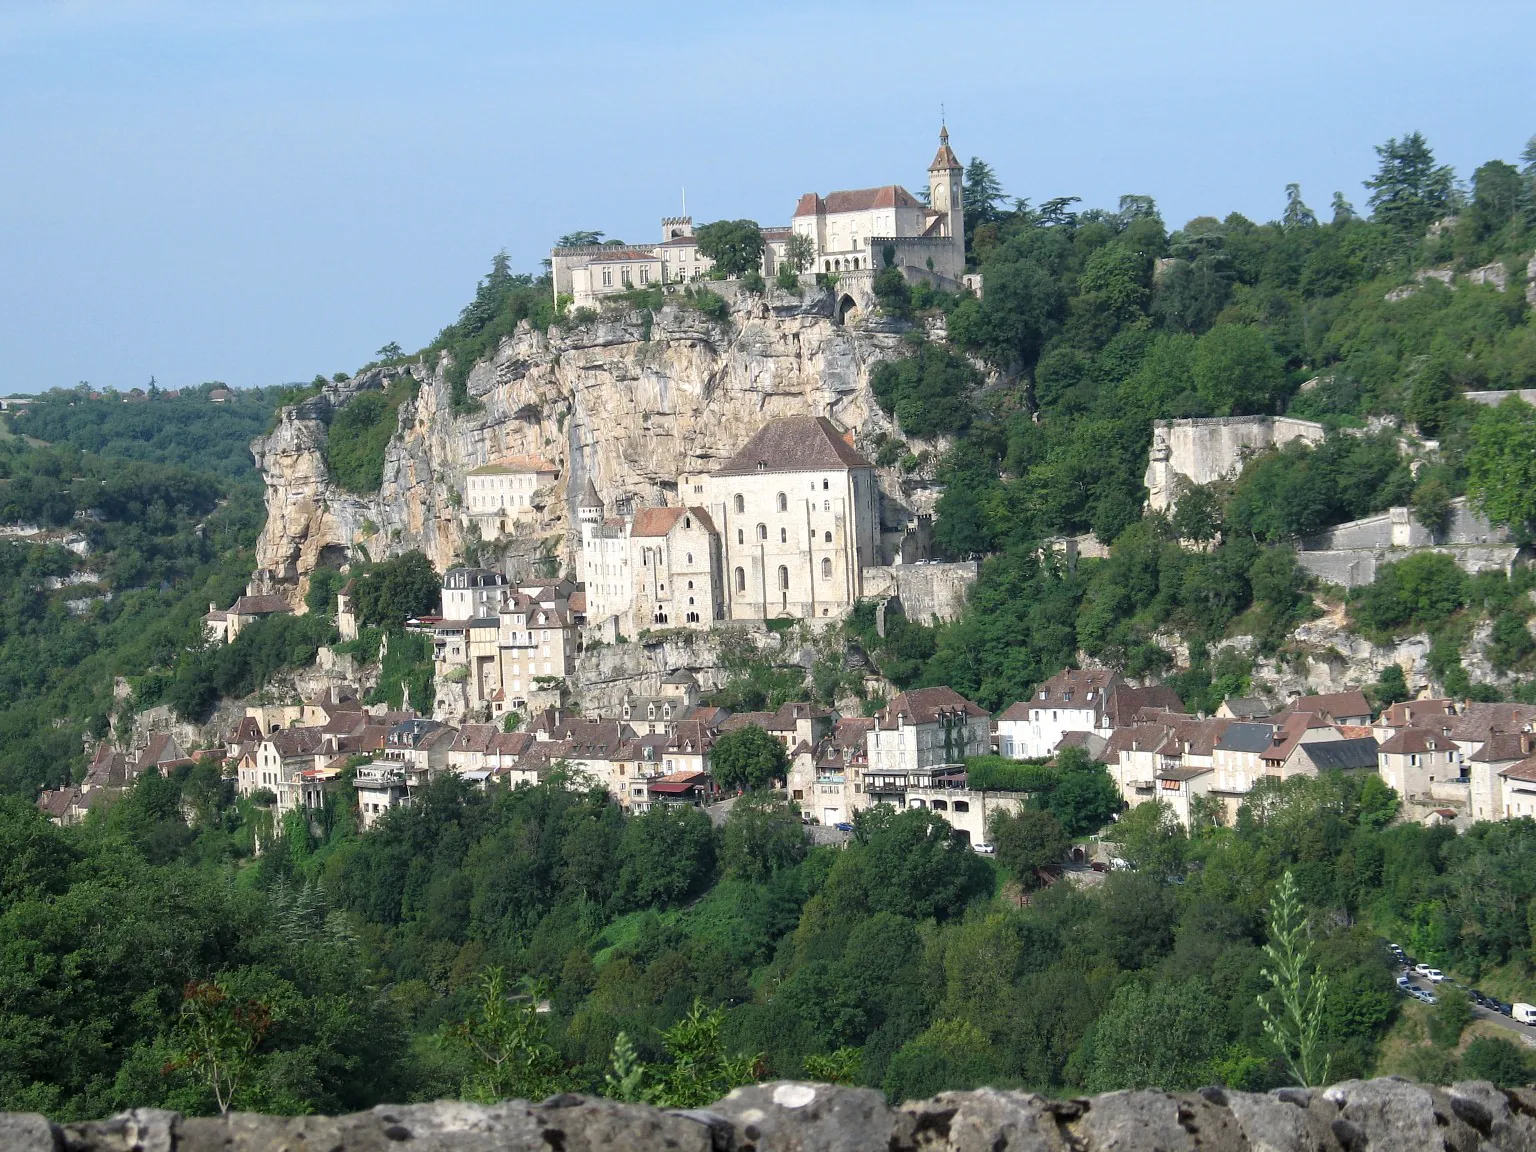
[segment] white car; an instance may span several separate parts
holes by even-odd
[[[991,856],[996,852],[995,846],[985,843],[974,844],[974,851],[979,854]]]
[[[1430,965],[1422,963],[1414,965],[1414,970],[1417,974],[1427,976],[1430,971],[1432,970]]]
[[[1443,981],[1445,977],[1441,970],[1434,968],[1429,968],[1423,973],[1432,983],[1439,983]]]

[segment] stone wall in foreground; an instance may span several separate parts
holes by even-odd
[[[1325,1090],[1282,1089],[1265,1096],[1208,1088],[1197,1093],[1121,1092],[1088,1099],[1052,1100],[1021,1092],[994,1090],[949,1093],[893,1109],[873,1090],[784,1082],[741,1088],[704,1110],[668,1111],[575,1095],[556,1096],[535,1106],[520,1101],[482,1107],[454,1102],[379,1108],[350,1116],[289,1118],[237,1113],[217,1118],[184,1118],[172,1112],[140,1110],[102,1121],[58,1126],[31,1114],[0,1114],[0,1152],[524,1152],[589,1152],[636,1149],[687,1152],[1201,1152],[1536,1152],[1536,1089],[1499,1090],[1481,1081],[1435,1089],[1396,1079],[1345,1082]]]

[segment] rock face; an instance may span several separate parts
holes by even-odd
[[[525,325],[469,373],[470,411],[455,413],[443,370],[423,379],[418,398],[400,406],[398,430],[387,448],[381,491],[365,498],[342,492],[324,467],[330,413],[359,391],[382,388],[403,369],[375,369],[282,412],[275,430],[252,445],[267,486],[268,521],[258,544],[257,566],[272,570],[292,594],[327,553],[338,558],[360,545],[372,559],[417,548],[441,570],[462,554],[467,535],[459,511],[466,470],[515,455],[540,456],[561,468],[554,500],[534,516],[524,518],[498,548],[519,576],[539,557],[572,560],[574,506],[589,476],[608,502],[625,496],[639,503],[678,502],[678,477],[708,471],[739,447],[765,420],[786,415],[827,414],[863,442],[892,426],[875,404],[868,385],[871,367],[899,354],[901,335],[878,324],[837,324],[829,292],[810,290],[804,298],[782,293],[736,298],[729,322],[711,320],[693,308],[670,303],[656,312],[608,313],[583,325],[541,333]],[[906,520],[898,482],[884,478],[891,523]]]
[[[380,1108],[344,1117],[274,1117],[237,1113],[215,1118],[185,1118],[171,1111],[137,1110],[102,1121],[56,1126],[34,1114],[0,1114],[0,1149],[4,1152],[265,1152],[269,1149],[307,1148],[341,1152],[527,1152],[668,1149],[685,1152],[1113,1152],[1526,1152],[1536,1148],[1536,1089],[1500,1090],[1483,1081],[1440,1088],[1390,1078],[1346,1082],[1325,1090],[1282,1089],[1264,1096],[1207,1088],[1197,1093],[1119,1092],[1088,1099],[1058,1100],[1006,1089],[953,1092],[893,1108],[874,1090],[790,1082],[740,1088],[704,1110],[670,1111],[574,1095],[557,1096],[536,1105],[513,1101],[488,1107],[452,1102]]]

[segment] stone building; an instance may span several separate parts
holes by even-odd
[[[496,718],[508,711],[521,711],[533,694],[554,690],[573,673],[580,643],[570,599],[576,587],[568,581],[510,586],[502,573],[481,569],[452,569],[444,577],[441,618],[430,623],[434,642],[434,678],[437,697],[433,710],[448,714],[470,713]]]
[[[863,594],[863,568],[880,563],[880,498],[874,468],[825,416],[775,419],[758,430],[737,453],[707,478],[708,512],[722,542],[728,620],[764,620],[777,618],[840,619]]]
[[[632,553],[630,569],[634,577],[633,615],[636,628],[710,627],[724,616],[720,537],[703,507],[642,508],[635,514],[629,532]]]
[[[926,206],[900,185],[832,192],[824,196],[809,191],[798,200],[791,230],[810,239],[814,247],[814,270],[821,273],[872,272],[891,264],[910,278],[928,279],[952,289],[960,289],[965,267],[963,184],[963,168],[950,147],[947,127],[941,127],[938,150],[928,170],[929,196]]]
[[[1154,421],[1149,463],[1144,482],[1149,492],[1148,509],[1171,513],[1182,489],[1235,477],[1249,458],[1262,451],[1300,439],[1311,445],[1322,442],[1327,430],[1319,423],[1285,417],[1249,416]]]
[[[470,470],[465,477],[464,505],[467,514],[479,529],[483,538],[491,539],[509,532],[517,521],[535,516],[544,502],[539,496],[540,490],[554,483],[560,472],[555,465],[536,457],[517,456],[500,463],[489,464]]]
[[[875,723],[867,735],[868,767],[864,770],[863,804],[890,802],[904,808],[908,790],[943,786],[942,777],[959,773],[963,784],[966,757],[987,753],[990,748],[990,717],[984,709],[946,686],[907,691],[899,694],[875,716]]]

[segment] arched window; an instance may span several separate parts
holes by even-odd
[[[853,268],[857,270],[860,266],[860,261],[858,257],[853,258]]]
[[[787,543],[787,529],[782,527],[780,528],[780,537],[781,543]]]
[[[781,513],[787,512],[787,497],[785,493],[781,492],[777,494],[776,502],[777,511]]]
[[[829,272],[832,270],[831,264],[831,260],[824,261],[825,266],[824,271]]]
[[[761,540],[766,540],[768,535],[766,525],[761,523],[757,525],[757,537]]]
[[[830,500],[823,500],[823,512],[830,512]]]
[[[642,566],[648,566],[650,553],[650,548],[642,548]]]
[[[693,563],[693,557],[691,553],[686,553],[686,563],[691,566]]]
[[[781,565],[778,570],[778,585],[781,590],[787,590],[789,586],[789,576],[787,567]]]
[[[688,580],[686,585],[688,590],[694,590],[694,581]]]
[[[739,528],[738,529],[738,544],[744,544],[744,530]]]
[[[691,521],[691,517],[685,517],[684,526],[685,524],[685,529],[691,529],[692,526]]]
[[[823,490],[829,490],[829,481],[825,477],[822,481],[822,486]]]
[[[734,507],[736,512],[740,513],[744,512],[744,496],[738,493],[734,498]]]
[[[738,594],[746,591],[746,581],[744,569],[738,566],[735,570],[735,587]]]
[[[821,573],[823,579],[830,579],[832,575],[832,562],[830,558],[823,558],[821,562]]]
[[[824,534],[824,542],[828,543],[832,543],[832,532],[827,530]]]

